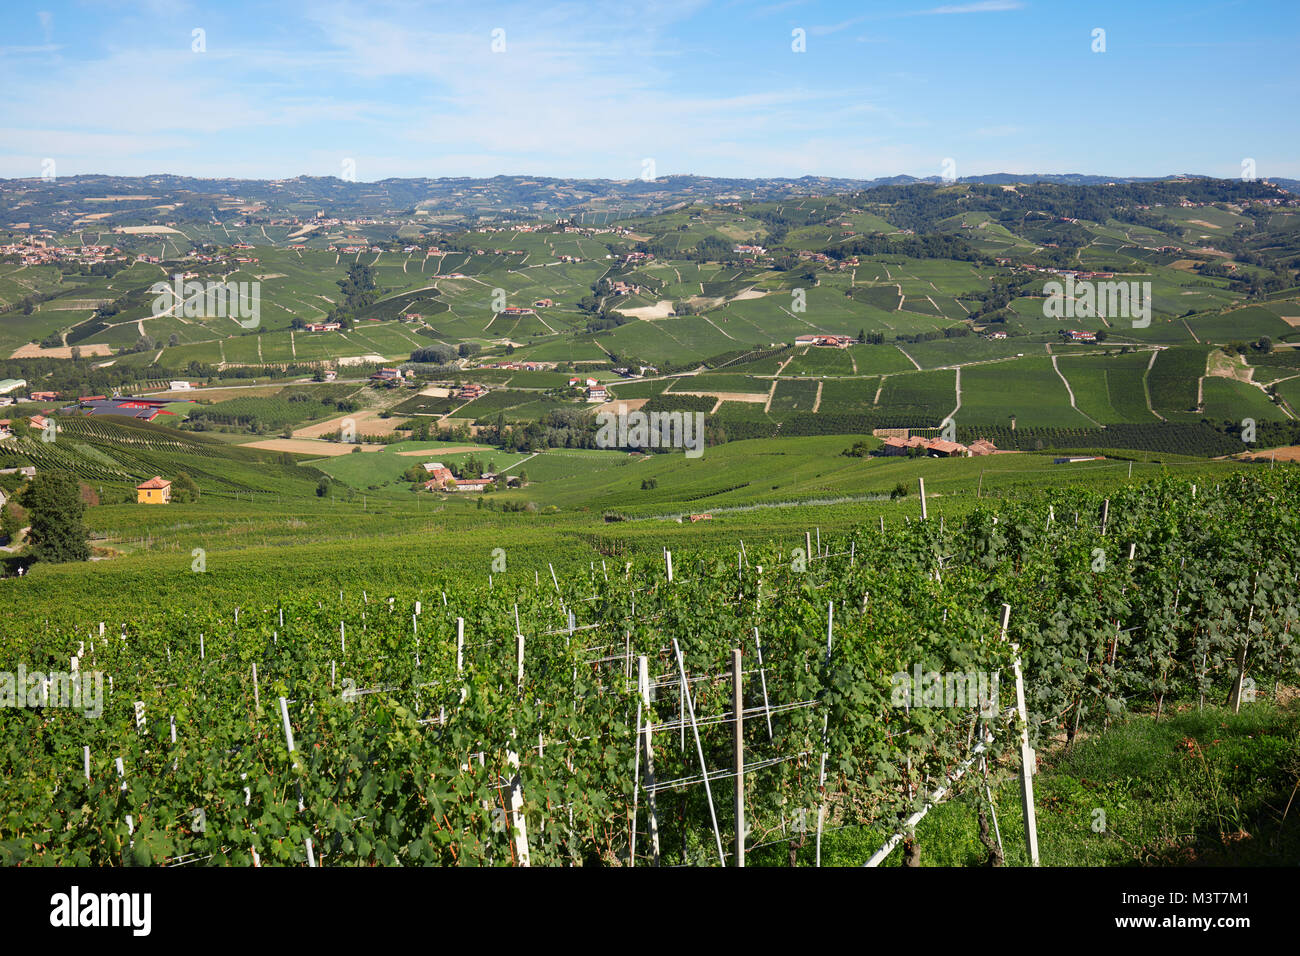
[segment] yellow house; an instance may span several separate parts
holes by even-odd
[[[166,503],[170,502],[171,482],[156,476],[137,486],[137,503]]]

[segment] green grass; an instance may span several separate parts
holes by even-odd
[[[1101,734],[1080,740],[1073,749],[1040,751],[1043,764],[1034,782],[1040,858],[1044,866],[1281,866],[1293,864],[1300,852],[1300,816],[1283,814],[1300,780],[1300,711],[1265,702],[1244,705],[1240,715],[1212,705],[1199,714],[1194,703],[1157,723],[1149,716],[1132,716]],[[916,829],[922,866],[981,866],[986,858],[977,831],[978,779],[972,777],[955,798],[931,811]],[[1008,865],[1027,865],[1014,760],[994,769],[994,802]],[[880,828],[855,827],[828,832],[823,839],[823,865],[861,865],[888,837]],[[754,865],[784,865],[784,858],[773,852],[753,860]],[[899,866],[902,853],[897,849],[883,865]],[[810,864],[810,848],[800,852],[799,863]]]

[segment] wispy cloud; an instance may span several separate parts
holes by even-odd
[[[1016,0],[979,0],[973,3],[945,5],[922,11],[917,11],[917,15],[941,15],[998,12],[1002,12],[1023,9],[1025,4]]]
[[[865,15],[845,20],[833,25],[822,25],[810,27],[808,32],[814,36],[824,36],[834,34],[863,21],[868,19]]]

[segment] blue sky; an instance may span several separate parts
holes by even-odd
[[[650,157],[657,175],[792,176],[939,175],[950,158],[957,174],[1057,172],[1151,175],[1187,172],[1236,177],[1245,158],[1254,158],[1258,175],[1299,178],[1300,4],[1293,0],[1165,0],[1084,3],[1065,0],[639,0],[635,2],[317,2],[5,1],[0,22],[0,177],[40,176],[44,158],[55,159],[57,173],[177,174],[261,178],[341,174],[350,159],[357,179],[515,174],[631,179]],[[1097,28],[1105,30],[1105,52],[1093,52]],[[493,52],[493,31],[504,31],[504,51]],[[205,52],[195,52],[194,30],[202,29]],[[805,52],[793,51],[800,30]]]

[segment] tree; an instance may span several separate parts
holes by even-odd
[[[316,491],[317,496],[322,498],[329,493],[329,480],[326,478],[322,478],[318,483]]]
[[[0,507],[0,538],[8,539],[11,544],[16,542],[18,535],[25,523],[25,514],[16,501],[11,501]]]
[[[200,495],[200,489],[191,476],[184,472],[178,472],[172,483],[172,500],[181,503],[189,503],[196,502]]]
[[[29,552],[36,560],[54,563],[89,560],[88,531],[84,523],[85,504],[81,499],[77,483],[69,478],[52,474],[41,474],[34,478],[23,493],[20,503],[27,509],[30,527],[28,535]]]

